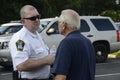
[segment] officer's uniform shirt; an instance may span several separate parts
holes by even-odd
[[[28,31],[24,26],[21,30],[14,34],[9,44],[10,48],[10,50],[13,62],[13,66],[14,70],[16,70],[16,66],[21,63],[27,60],[28,59],[39,59],[44,57],[48,55],[48,48],[44,43],[40,36],[40,34],[36,32],[38,34],[36,35],[34,34],[29,31]],[[38,69],[31,71],[21,72],[21,77],[23,78],[34,79],[32,78],[41,79],[45,79],[49,77],[50,69],[50,65],[46,65],[46,66],[41,67]]]

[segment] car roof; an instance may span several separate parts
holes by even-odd
[[[99,18],[110,18],[106,16],[80,16],[80,19],[86,19]],[[41,21],[50,21],[58,19],[60,17],[56,17],[54,18],[45,18],[39,20]]]
[[[54,19],[55,18],[43,18],[45,19],[40,19],[40,21],[50,21]]]
[[[91,19],[96,18],[94,19],[99,18],[110,18],[106,16],[80,16],[81,19],[84,19],[82,18],[87,19]]]
[[[2,26],[7,26],[18,25],[23,25],[20,23],[6,23],[1,25]]]
[[[57,17],[53,18],[46,18],[40,19],[41,23],[43,21],[51,21],[59,18]]]
[[[120,24],[120,22],[115,22],[115,24]]]

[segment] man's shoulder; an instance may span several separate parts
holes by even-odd
[[[24,39],[26,35],[26,32],[21,30],[17,32],[12,36],[12,38],[17,39]]]

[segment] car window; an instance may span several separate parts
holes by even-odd
[[[44,21],[40,21],[40,25],[38,30],[36,30],[40,33],[44,30],[51,21],[46,21],[48,20]]]
[[[90,19],[96,28],[97,30],[101,31],[114,30],[115,30],[114,26],[113,25],[109,20],[110,19]]]
[[[7,34],[11,33],[15,33],[21,29],[22,27],[22,25],[18,25],[16,26],[11,26],[4,32]]]
[[[80,29],[81,32],[89,32],[90,30],[90,28],[88,24],[85,20],[81,20],[81,24]]]
[[[59,34],[58,25],[58,21],[57,21],[50,27],[55,29],[55,33],[58,34]]]
[[[9,26],[1,26],[0,29],[0,34],[3,34],[4,32]]]
[[[52,21],[46,21],[48,20],[44,21],[40,21],[40,24],[46,26]]]
[[[55,23],[51,25],[51,26],[48,30],[47,32],[50,32],[50,34],[59,34],[58,25],[58,21],[55,22]],[[81,24],[80,31],[83,32],[89,32],[90,30],[90,28],[88,24],[85,20],[81,20]],[[52,32],[51,33],[51,31],[52,31]]]
[[[47,33],[48,35],[53,34],[59,34],[58,25],[58,21],[56,21],[56,22],[51,25],[51,26],[47,31]]]
[[[37,31],[39,32],[37,33],[40,33],[47,27],[45,26],[40,25]]]

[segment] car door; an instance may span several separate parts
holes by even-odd
[[[42,31],[41,34],[42,37],[44,41],[47,45],[50,49],[54,44],[57,48],[60,42],[64,37],[63,35],[59,34],[58,25],[58,21],[57,20],[53,22],[51,22],[51,24],[47,26],[47,28]]]

